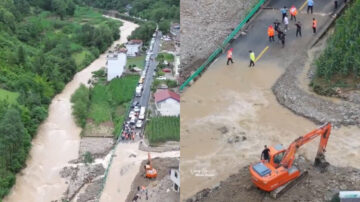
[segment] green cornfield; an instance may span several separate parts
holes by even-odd
[[[179,141],[180,139],[180,118],[177,116],[157,116],[159,117],[154,117],[149,120],[146,126],[145,133],[151,145],[156,145],[156,144],[168,141]]]
[[[316,92],[323,94],[329,94],[329,89],[336,87],[345,87],[351,88],[360,83],[360,13],[358,12],[360,8],[360,1],[354,1],[340,18],[336,22],[335,31],[333,35],[329,37],[326,48],[315,62],[316,68],[316,74],[311,84]]]

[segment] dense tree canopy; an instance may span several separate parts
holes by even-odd
[[[170,26],[171,22],[179,22],[180,18],[180,0],[120,0],[78,0],[78,2],[99,8],[111,10],[117,10],[121,12],[128,11],[131,16],[139,17],[148,21],[158,23],[159,27],[159,30],[166,34],[170,31]],[[130,37],[130,39],[140,39],[146,42],[150,40],[153,33],[156,27],[151,23],[141,23],[139,27],[134,31]]]
[[[86,66],[110,45],[114,40],[119,38],[119,30],[120,22],[104,18],[98,13],[89,8],[77,6],[73,0],[0,0],[0,89],[18,93],[16,103],[8,104],[0,92],[0,199],[8,193],[15,180],[15,175],[24,165],[29,150],[31,139],[36,133],[38,126],[47,116],[47,110],[53,96],[62,90],[67,82],[71,80],[74,74]]]

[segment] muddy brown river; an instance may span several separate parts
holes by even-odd
[[[248,68],[246,63],[238,61],[229,67],[225,65],[225,58],[219,58],[204,75],[182,94],[181,101],[181,159],[180,163],[181,173],[181,200],[188,198],[204,188],[211,187],[235,173],[242,167],[259,160],[264,145],[275,145],[279,143],[287,146],[296,138],[309,132],[318,126],[314,123],[293,113],[279,104],[271,91],[271,87],[284,70],[278,66],[277,62],[267,60],[258,62],[253,70]],[[358,151],[360,143],[360,129],[356,127],[343,127],[333,130],[328,143],[326,158],[331,164],[338,166],[352,166],[360,169],[360,155]],[[318,139],[300,148],[298,153],[309,159],[314,159],[317,150]],[[235,136],[239,137],[237,142]]]
[[[73,119],[71,107],[70,98],[74,91],[79,87],[81,83],[86,84],[92,75],[91,72],[95,71],[106,65],[106,54],[102,54],[96,60],[83,70],[75,75],[72,81],[68,83],[62,92],[54,97],[49,108],[49,116],[40,126],[37,134],[32,143],[32,148],[26,163],[27,167],[22,170],[16,177],[16,182],[9,195],[3,200],[7,202],[47,202],[60,199],[62,195],[66,190],[67,186],[64,179],[60,177],[59,172],[71,160],[78,158],[81,128],[77,127]],[[123,26],[120,26],[121,38],[113,43],[113,45],[126,42],[127,38],[138,25],[127,21],[123,21]]]

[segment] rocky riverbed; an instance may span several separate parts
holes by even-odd
[[[360,170],[349,167],[337,167],[330,165],[325,172],[322,172],[317,168],[313,166],[313,162],[305,159],[304,157],[300,156],[296,161],[295,165],[303,171],[307,169],[309,173],[307,177],[300,181],[300,182],[285,193],[278,199],[271,198],[269,193],[259,190],[252,184],[248,166],[241,168],[238,173],[231,176],[225,180],[211,188],[205,189],[199,192],[194,196],[186,200],[188,202],[193,202],[197,201],[208,202],[226,201],[231,202],[241,201],[254,202],[258,201],[271,202],[275,201],[279,202],[298,201],[308,201],[317,202],[328,201],[341,190],[358,190],[360,187]]]

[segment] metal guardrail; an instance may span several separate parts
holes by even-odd
[[[266,1],[264,0],[259,0],[259,1],[253,8],[240,23],[229,35],[223,42],[221,46],[222,47],[217,48],[207,59],[188,79],[180,86],[180,91],[181,91],[195,78],[207,67],[210,63],[214,61],[214,60],[222,51],[222,49],[226,47],[229,43],[238,33],[241,29],[249,20],[259,9],[261,5]]]

